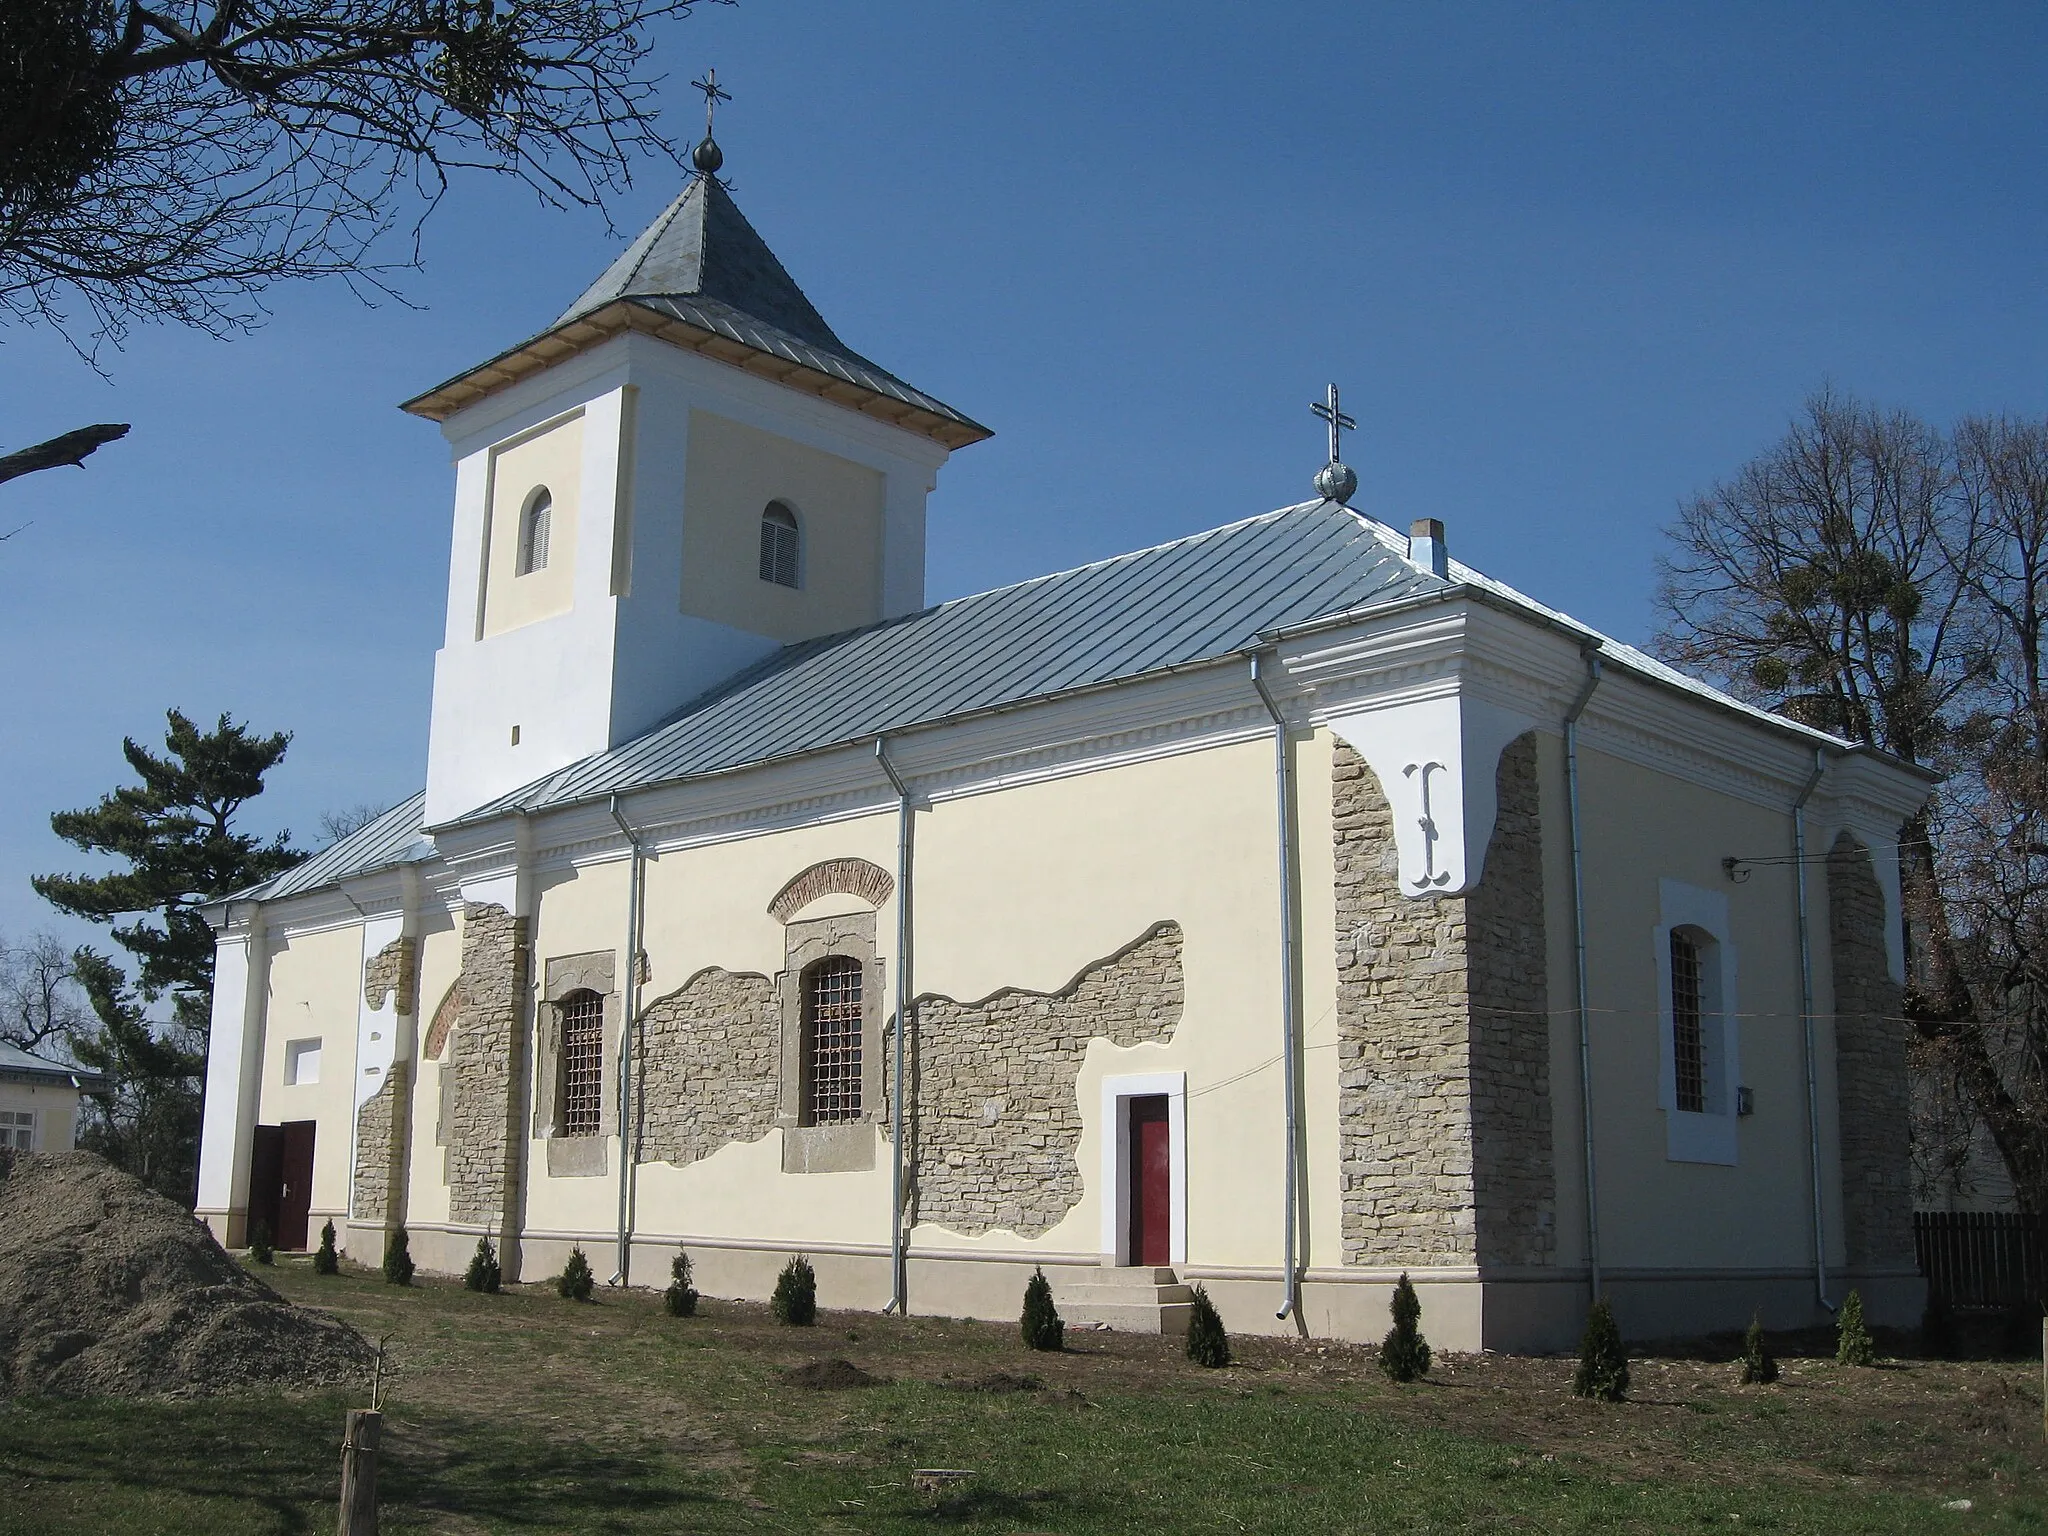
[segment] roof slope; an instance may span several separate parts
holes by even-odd
[[[1305,504],[1101,562],[949,602],[865,629],[787,647],[639,738],[574,764],[463,818],[478,821],[514,807],[540,809],[656,783],[777,759],[915,726],[1210,660],[1247,648],[1265,631],[1446,586],[1397,555],[1371,523],[1339,506],[1321,502]]]
[[[75,1081],[86,1086],[98,1085],[104,1074],[92,1069],[68,1064],[36,1054],[0,1039],[0,1072],[18,1077],[37,1077],[58,1080]]]
[[[406,863],[419,862],[433,858],[436,849],[421,834],[425,793],[424,788],[291,869],[224,900],[275,899],[317,889],[340,880]]]

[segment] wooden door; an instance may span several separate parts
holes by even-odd
[[[286,1122],[281,1127],[281,1176],[275,1244],[280,1249],[303,1250],[308,1247],[308,1227],[313,1176],[316,1121]]]
[[[279,1216],[279,1202],[282,1180],[282,1127],[259,1124],[253,1128],[247,1215],[248,1232],[245,1241],[253,1237],[259,1223],[272,1242],[276,1241]]]
[[[1130,1263],[1140,1266],[1163,1266],[1171,1263],[1171,1159],[1168,1100],[1165,1095],[1148,1095],[1129,1099],[1129,1163]]]

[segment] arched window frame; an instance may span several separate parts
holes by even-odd
[[[887,1120],[889,1087],[886,1071],[891,1034],[886,967],[876,948],[877,913],[869,908],[813,918],[791,917],[784,922],[784,966],[774,981],[780,1035],[776,1125],[782,1130],[783,1170],[787,1173],[847,1172],[874,1167],[876,1154],[875,1125]],[[860,974],[858,1112],[819,1122],[811,1089],[815,1034],[806,1027],[811,990],[805,983],[816,978],[820,962],[858,966]]]
[[[1668,1160],[1733,1166],[1738,1160],[1738,1123],[1741,1097],[1736,995],[1736,961],[1726,894],[1667,879],[1660,881],[1660,922],[1655,932],[1659,1010],[1659,1105],[1666,1117]],[[1685,1058],[1696,1053],[1699,1076],[1698,1099],[1689,1094],[1691,1066]],[[1688,1003],[1696,1003],[1697,1044],[1688,1041],[1692,1023],[1686,1016]],[[1696,963],[1689,977],[1684,962],[1688,946]]]
[[[545,1167],[549,1177],[586,1177],[606,1174],[608,1139],[618,1134],[617,1059],[621,1029],[621,998],[617,984],[617,961],[614,952],[602,951],[549,957],[542,968],[542,995],[536,1012],[535,1077],[531,1099],[532,1137],[546,1143]],[[596,1124],[592,1130],[586,1097],[576,1119],[571,1120],[571,1009],[589,1008],[588,997],[597,998],[599,1020]],[[576,1089],[588,1095],[587,1064],[576,1073]]]
[[[545,570],[548,566],[551,545],[552,495],[547,486],[539,486],[529,493],[522,506],[519,523],[519,538],[515,575],[523,576]]]
[[[759,554],[758,575],[763,582],[793,590],[801,590],[803,581],[804,538],[802,520],[795,507],[785,499],[777,498],[769,501],[763,509],[759,520]]]

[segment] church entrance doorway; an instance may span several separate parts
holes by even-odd
[[[287,1250],[303,1250],[308,1246],[316,1122],[304,1121],[254,1127],[247,1219],[252,1230],[259,1221],[268,1229],[274,1247]]]
[[[1163,1093],[1130,1098],[1128,1113],[1128,1172],[1129,1252],[1133,1265],[1162,1267],[1171,1263],[1172,1165],[1168,1098]]]

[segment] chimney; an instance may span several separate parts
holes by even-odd
[[[1448,579],[1448,554],[1443,521],[1436,519],[1415,519],[1411,525],[1409,541],[1409,558],[1412,563],[1427,570],[1438,578]]]

